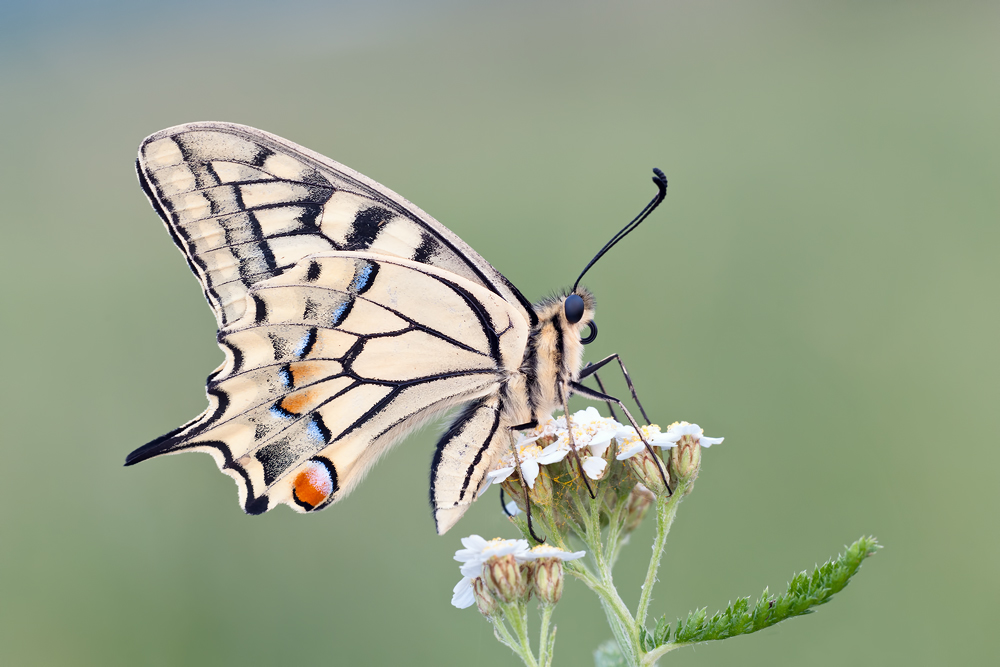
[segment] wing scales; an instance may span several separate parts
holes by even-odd
[[[243,509],[256,514],[284,502],[303,512],[324,507],[348,494],[375,461],[408,431],[454,404],[489,396],[497,402],[501,384],[520,363],[529,329],[519,312],[487,289],[442,270],[414,262],[366,253],[338,252],[309,256],[283,274],[251,286],[242,317],[220,330],[219,341],[228,357],[208,381],[209,409],[196,420],[132,453],[127,463],[180,451],[209,451],[222,469],[238,481]],[[327,476],[329,494],[320,494],[300,480],[318,471]],[[461,500],[471,502],[478,479],[460,491]],[[464,465],[468,461],[448,449],[444,458]],[[463,437],[479,437],[479,432],[468,427]]]

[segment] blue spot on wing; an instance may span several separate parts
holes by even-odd
[[[372,265],[367,263],[366,263],[363,269],[356,275],[350,287],[353,291],[362,292],[371,278],[372,270]]]
[[[276,418],[285,420],[290,419],[294,417],[294,415],[276,404],[272,405],[269,411],[272,416]]]
[[[301,358],[310,352],[316,341],[317,335],[317,328],[310,328],[303,336],[293,353],[297,358]]]
[[[340,304],[334,311],[332,315],[332,326],[337,327],[346,319],[354,304],[354,300],[350,299]]]
[[[315,421],[310,421],[307,428],[307,433],[309,437],[317,441],[325,444],[326,440],[323,433],[318,425]]]

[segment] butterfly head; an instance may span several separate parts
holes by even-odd
[[[563,315],[568,325],[575,327],[580,335],[581,342],[586,345],[594,341],[597,336],[597,327],[594,321],[594,314],[595,300],[591,293],[585,289],[578,287],[563,299],[562,305]],[[585,336],[582,331],[586,327],[590,329]]]

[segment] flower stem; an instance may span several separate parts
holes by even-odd
[[[540,605],[541,615],[541,622],[539,644],[539,655],[538,662],[541,667],[545,667],[551,663],[552,659],[552,655],[550,651],[549,632],[551,617],[554,605],[542,602]]]
[[[642,659],[641,664],[644,667],[651,667],[661,657],[668,652],[681,647],[688,646],[689,642],[683,642],[679,643],[666,643],[645,654]]]
[[[527,629],[526,607],[523,603],[502,604],[505,619],[509,622],[516,636],[516,641],[508,632],[504,632],[513,644],[508,644],[520,657],[527,667],[539,667],[539,663],[535,659],[531,649]]]
[[[639,604],[637,609],[635,622],[637,627],[643,627],[651,599],[653,587],[656,581],[656,574],[661,560],[667,537],[676,514],[679,503],[684,491],[684,486],[681,482],[669,498],[659,497],[656,503],[656,515],[657,520],[655,541],[652,548],[653,552],[648,566],[646,578],[642,588]]]

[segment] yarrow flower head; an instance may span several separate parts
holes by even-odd
[[[615,435],[618,446],[616,459],[620,461],[633,457],[641,451],[645,450],[645,445],[636,430],[630,426],[620,426]],[[673,447],[678,440],[670,437],[668,433],[662,433],[660,427],[655,424],[641,426],[642,435],[649,444],[656,447],[666,448]]]
[[[509,540],[498,538],[488,541],[478,535],[472,535],[461,540],[465,548],[456,551],[454,559],[462,563],[460,570],[463,577],[453,589],[452,604],[459,608],[466,608],[477,602],[472,585],[473,580],[483,576],[483,566],[490,558],[513,555],[517,562],[524,562],[529,548],[526,540]]]
[[[561,598],[564,584],[563,561],[570,561],[579,559],[586,555],[586,551],[571,552],[565,551],[549,545],[542,544],[534,547],[529,551],[526,557],[532,564],[532,584],[534,592],[542,602],[549,604],[556,604]]]
[[[685,495],[691,492],[695,480],[700,469],[700,448],[722,443],[725,438],[711,438],[703,435],[703,430],[696,424],[691,424],[687,422],[676,422],[667,429],[666,437],[676,443],[670,454],[669,461],[669,468],[672,476],[685,484]]]
[[[613,419],[601,416],[593,406],[571,415],[572,434],[572,443],[580,455],[584,472],[590,479],[599,480],[603,478],[607,465],[605,454],[622,425]],[[570,429],[566,427],[565,417],[560,417],[561,428],[557,433],[556,444],[568,452],[570,447]]]
[[[504,481],[520,467],[520,471],[529,489],[533,487],[540,470],[540,465],[552,464],[562,460],[568,454],[568,449],[564,450],[555,444],[543,448],[536,443],[542,436],[521,434],[515,446],[517,452],[518,462],[514,461],[513,454],[507,454],[502,458],[498,467],[487,474],[488,483],[484,488],[483,492],[493,483],[499,483]]]
[[[696,424],[692,424],[685,421],[675,422],[669,426],[667,433],[665,435],[668,440],[675,444],[679,442],[684,436],[689,436],[702,447],[709,447],[715,444],[721,444],[725,438],[711,438],[703,435],[703,429]]]

